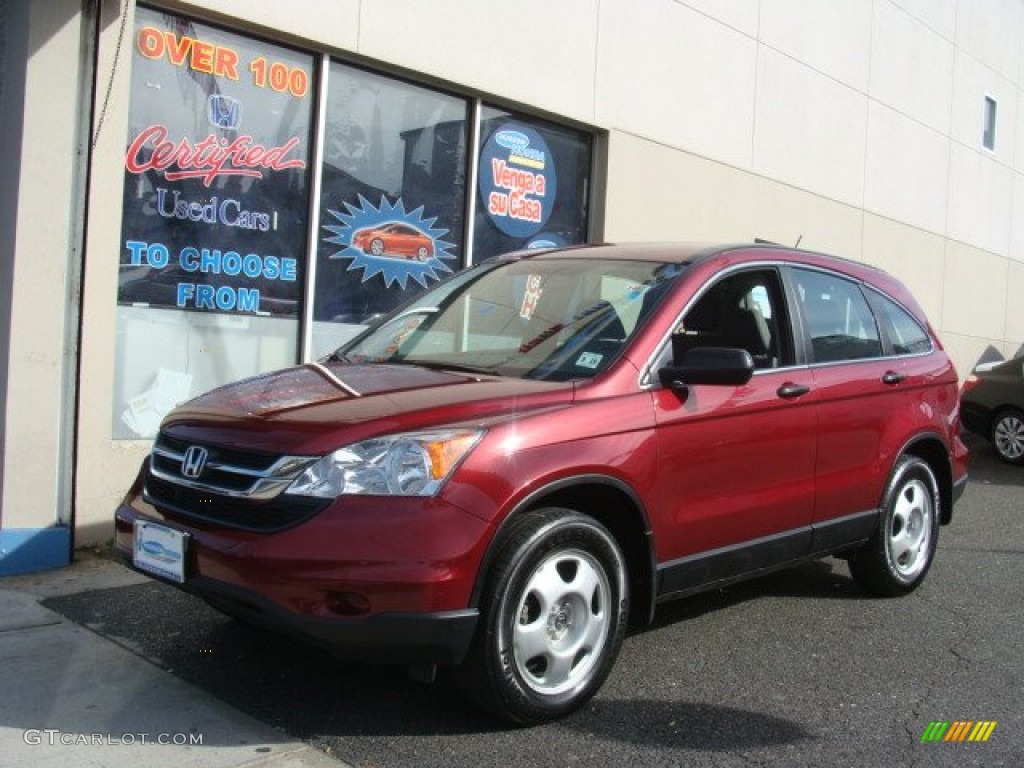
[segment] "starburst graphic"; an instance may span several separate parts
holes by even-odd
[[[324,241],[343,247],[330,255],[330,259],[351,259],[349,270],[363,269],[363,283],[380,274],[388,287],[396,283],[404,290],[410,278],[425,288],[429,279],[440,280],[439,272],[452,273],[452,268],[444,262],[457,258],[449,250],[455,244],[441,239],[450,231],[434,227],[437,217],[425,219],[423,205],[408,213],[401,197],[391,204],[383,194],[378,208],[360,194],[358,207],[345,201],[346,213],[328,208],[328,213],[341,223],[323,226],[334,235]],[[420,250],[420,255],[388,253],[386,240],[382,251],[376,254],[355,244],[354,240],[361,231],[378,230],[393,224],[400,224],[413,229],[423,237],[424,246]],[[425,246],[427,239],[431,246]]]

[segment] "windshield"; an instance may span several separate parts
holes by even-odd
[[[561,380],[593,377],[615,360],[682,268],[679,264],[572,258],[489,262],[459,274],[395,313],[336,352],[330,359],[416,365],[534,379]]]

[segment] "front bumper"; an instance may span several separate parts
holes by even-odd
[[[153,521],[189,533],[184,584],[167,582],[246,622],[311,642],[346,658],[378,662],[458,664],[465,656],[476,628],[478,613],[469,602],[487,531],[487,525],[447,504],[428,510],[384,509],[374,503],[339,511],[330,509],[289,530],[265,534],[202,525],[163,514],[136,495],[118,507],[114,518],[117,548],[130,565],[134,546],[134,527],[137,520]]]
[[[960,418],[964,429],[987,440],[991,440],[991,410],[985,407],[974,403],[961,401]]]
[[[383,663],[433,663],[445,665],[455,665],[461,662],[467,652],[476,628],[478,613],[475,609],[424,614],[378,614],[365,619],[332,619],[291,613],[273,601],[255,591],[205,577],[196,577],[181,585],[159,579],[203,599],[217,609],[244,622],[313,644],[347,659]],[[150,573],[134,568],[130,552],[120,549],[126,565],[151,578],[159,578]]]

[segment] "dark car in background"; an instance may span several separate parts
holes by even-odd
[[[660,603],[825,556],[846,558],[854,580],[870,595],[903,596],[922,584],[966,480],[967,449],[960,439],[957,373],[915,300],[899,281],[870,266],[786,247],[641,244],[526,251],[485,261],[423,293],[325,359],[219,388],[180,406],[165,418],[151,453],[116,514],[117,545],[137,568],[199,596],[230,615],[308,638],[351,657],[412,663],[420,678],[447,664],[462,690],[480,705],[517,723],[537,723],[569,713],[594,696],[610,672],[628,627],[650,623]],[[899,627],[893,639],[901,643],[913,628]]]
[[[991,442],[998,457],[1005,462],[1017,465],[1024,465],[1024,356],[1001,362],[980,363],[963,384],[961,398],[962,423],[967,430]]]

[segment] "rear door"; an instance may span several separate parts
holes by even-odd
[[[877,507],[895,457],[886,437],[907,414],[907,388],[914,386],[904,361],[888,353],[864,287],[860,283],[828,271],[811,268],[789,269],[791,296],[803,323],[807,356],[812,372],[820,423],[816,466],[815,537],[814,549],[823,550],[869,535],[877,519]]]

